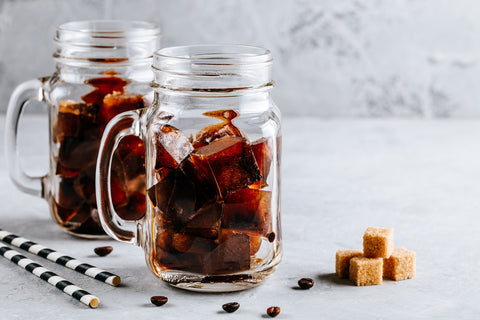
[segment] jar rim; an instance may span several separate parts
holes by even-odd
[[[157,50],[154,54],[154,61],[153,68],[161,70],[165,65],[161,62],[165,60],[178,63],[187,62],[198,65],[242,65],[265,64],[269,64],[273,61],[270,50],[261,47],[248,45],[226,44],[202,44],[198,45],[192,45],[168,47]]]
[[[230,94],[234,91],[236,92],[258,90],[268,90],[273,84],[271,77],[272,56],[269,50],[261,47],[245,45],[219,44],[206,44],[204,45],[192,45],[163,48],[155,52],[152,69],[154,73],[154,87],[159,90],[172,90],[184,94],[194,91],[197,96],[200,92],[207,95],[217,95]]]
[[[160,27],[156,24],[144,21],[124,20],[84,20],[82,21],[72,21],[58,26],[54,40],[57,49],[53,56],[58,63],[74,66],[83,66],[90,67],[97,66],[101,67],[108,63],[108,65],[122,66],[151,64],[153,52],[159,48],[161,35]]]
[[[72,21],[62,24],[57,27],[57,34],[55,39],[59,41],[59,33],[62,32],[75,33],[87,35],[94,37],[113,35],[115,35],[115,37],[126,38],[133,35],[138,36],[138,35],[149,36],[159,36],[162,34],[160,28],[157,24],[145,21],[127,20],[81,20],[77,21]]]

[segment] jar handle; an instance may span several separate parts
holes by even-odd
[[[111,177],[112,161],[114,153],[119,143],[124,137],[132,135],[142,138],[140,127],[140,115],[143,109],[139,109],[122,113],[113,118],[107,125],[102,138],[96,168],[96,195],[99,217],[103,228],[109,236],[119,241],[135,244],[138,237],[136,225],[136,221],[128,221],[121,218],[116,211],[112,200],[111,189]]]
[[[20,118],[27,104],[32,101],[40,101],[45,103],[43,85],[49,78],[41,78],[27,81],[16,87],[11,96],[8,104],[5,127],[5,152],[8,170],[12,181],[17,188],[26,193],[36,196],[45,198],[47,195],[45,182],[47,175],[35,177],[28,175],[23,169],[19,160],[19,153],[17,141],[18,135],[18,130]]]

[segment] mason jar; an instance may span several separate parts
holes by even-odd
[[[154,102],[149,108],[123,113],[116,117],[108,124],[103,136],[97,167],[97,200],[102,224],[107,233],[115,239],[140,245],[145,251],[147,265],[156,276],[174,286],[195,291],[232,291],[245,289],[258,285],[273,272],[280,261],[282,252],[282,242],[280,220],[280,158],[281,136],[280,113],[271,97],[270,91],[273,85],[271,77],[272,57],[268,50],[256,47],[229,45],[201,45],[160,49],[154,55]],[[118,144],[132,135],[143,140],[145,146],[147,201],[145,216],[135,221],[127,221],[117,214],[111,200],[111,160]]]
[[[104,20],[71,22],[58,26],[54,41],[57,48],[53,56],[56,63],[56,69],[52,76],[28,81],[17,87],[10,98],[6,122],[6,156],[11,177],[16,186],[23,192],[42,197],[48,201],[52,217],[58,225],[73,235],[92,238],[106,235],[99,222],[95,192],[95,167],[102,134],[108,122],[119,113],[143,108],[152,104],[153,92],[149,85],[153,77],[151,66],[153,52],[160,46],[160,30],[157,25],[145,22]],[[131,137],[122,141],[114,158],[111,189],[114,203],[119,213],[126,219],[135,219],[145,211],[145,190],[144,146],[140,139]],[[39,100],[47,105],[49,117],[50,164],[49,173],[41,177],[31,177],[23,171],[17,158],[17,126],[21,113],[30,100]]]

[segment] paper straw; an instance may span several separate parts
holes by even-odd
[[[6,243],[22,249],[53,262],[103,282],[113,286],[118,286],[121,281],[120,277],[114,274],[98,268],[89,264],[80,261],[55,250],[48,248],[24,238],[11,233],[5,230],[0,229],[0,240]]]
[[[55,287],[91,308],[96,308],[99,304],[99,299],[95,296],[91,294],[61,277],[32,260],[27,258],[16,251],[7,246],[0,244],[0,254],[7,259]]]

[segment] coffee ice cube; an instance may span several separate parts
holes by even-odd
[[[215,183],[220,197],[225,197],[238,190],[246,187],[260,180],[262,177],[251,149],[244,138],[229,136],[225,136],[209,144],[194,151],[190,156],[193,164],[201,170],[206,178]]]
[[[166,177],[150,188],[147,192],[151,201],[154,206],[159,208],[163,217],[168,220],[176,223],[179,227],[183,227],[196,214],[195,206],[197,198],[200,192],[191,179],[181,169],[174,169]]]
[[[218,237],[220,228],[220,219],[222,211],[222,204],[217,202],[206,204],[196,212],[193,218],[186,225],[182,230],[182,232],[189,235],[201,237],[209,239],[215,239]]]
[[[230,122],[225,122],[227,123],[223,123],[211,125],[204,128],[197,134],[195,140],[193,144],[193,148],[196,149],[205,146],[209,144],[217,139],[227,136],[245,137],[244,136],[243,132]]]
[[[116,209],[127,205],[129,200],[128,197],[128,192],[126,188],[126,184],[124,179],[123,177],[116,174],[116,172],[112,172],[111,179],[111,187],[110,191],[113,204]]]
[[[144,181],[145,171],[145,152],[144,147],[142,141],[141,145],[137,146],[128,153],[122,151],[123,156],[119,155],[122,153],[117,152],[114,156],[113,161],[117,161],[120,163],[117,167],[121,168],[127,181],[135,179],[139,176],[142,176]],[[144,152],[138,152],[142,150]]]
[[[52,200],[53,211],[63,223],[67,222],[72,219],[72,218],[84,203],[84,199],[76,193],[74,185],[75,179],[73,178],[59,178],[57,195]]]
[[[187,271],[193,273],[202,273],[204,264],[205,256],[202,254],[188,252],[186,253],[171,253],[161,250],[157,250],[156,255],[156,259],[161,269],[166,270],[182,270]]]
[[[190,234],[180,233],[173,233],[172,238],[172,245],[175,250],[179,252],[189,252],[193,253],[206,254],[210,252],[218,245],[212,240],[194,236]]]
[[[136,136],[130,135],[128,135],[119,141],[116,151],[115,151],[119,158],[124,158],[132,154],[134,154],[140,156],[144,156],[145,154],[145,147],[143,141],[143,140]]]
[[[101,123],[105,125],[112,119],[117,115],[123,112],[133,110],[144,108],[143,95],[136,95],[127,93],[123,93],[119,91],[114,91],[105,95],[103,99],[103,103],[100,109],[100,115]]]
[[[251,188],[260,189],[267,186],[267,180],[271,165],[272,158],[272,154],[273,140],[270,138],[262,138],[258,140],[251,143],[251,148],[262,176],[261,180],[250,186]]]
[[[58,153],[57,167],[56,174],[60,175],[71,176],[77,175],[79,171],[88,166],[96,163],[97,155],[99,148],[100,141],[74,137],[65,137],[64,141],[60,145]]]
[[[52,199],[52,206],[53,204],[52,211],[53,213],[65,228],[70,229],[75,228],[84,222],[87,221],[90,216],[90,212],[91,206],[85,203],[84,203],[77,207],[73,208],[68,208],[64,207],[55,201],[55,199]]]
[[[87,138],[98,137],[99,133],[96,122],[96,109],[83,103],[76,102],[71,100],[61,100],[59,103],[57,118],[53,126],[53,138],[55,142],[62,142],[65,137],[83,137]]]
[[[91,165],[79,172],[79,175],[75,178],[73,186],[76,193],[85,200],[88,204],[92,205],[96,205],[95,188],[95,173],[96,165]]]
[[[70,227],[69,230],[76,233],[81,234],[88,235],[92,235],[96,236],[100,235],[104,235],[105,233],[100,224],[91,214],[92,210],[96,210],[97,209],[93,209],[88,211],[89,215],[87,219],[83,222],[74,224],[74,226]]]
[[[193,143],[194,150],[206,145],[222,137],[226,136],[230,136],[245,137],[244,133],[232,123],[232,120],[238,116],[237,112],[233,110],[217,110],[203,113],[203,115],[221,120],[221,122],[217,124],[208,125],[198,132]]]
[[[154,140],[156,147],[156,162],[155,169],[159,170],[163,168],[176,168],[190,153],[193,149],[192,145],[188,138],[178,129],[169,125],[163,125],[154,131]]]
[[[126,205],[115,208],[120,218],[131,221],[141,219],[145,215],[146,211],[146,202],[145,194],[140,193],[136,192],[133,192],[129,194],[127,199],[128,201]]]
[[[58,187],[58,191],[56,199],[56,202],[63,207],[71,209],[76,209],[80,207],[84,201],[81,196],[78,195],[76,191],[74,186],[75,182],[75,178],[59,178]]]
[[[226,197],[223,205],[222,222],[222,227],[231,229],[248,231],[253,232],[256,234],[265,236],[271,229],[271,203],[272,195],[270,191],[266,191],[248,188],[244,188]]]
[[[222,230],[222,232],[219,245],[210,253],[205,258],[203,272],[205,274],[224,274],[248,270],[250,267],[250,241],[249,236],[244,233],[237,232],[232,230]]]
[[[124,87],[128,84],[127,80],[116,77],[111,76],[107,77],[94,78],[86,80],[85,83],[94,87],[96,89],[83,96],[82,95],[82,100],[89,104],[102,104],[103,100],[106,95],[110,93],[117,92],[121,95],[124,91]]]

